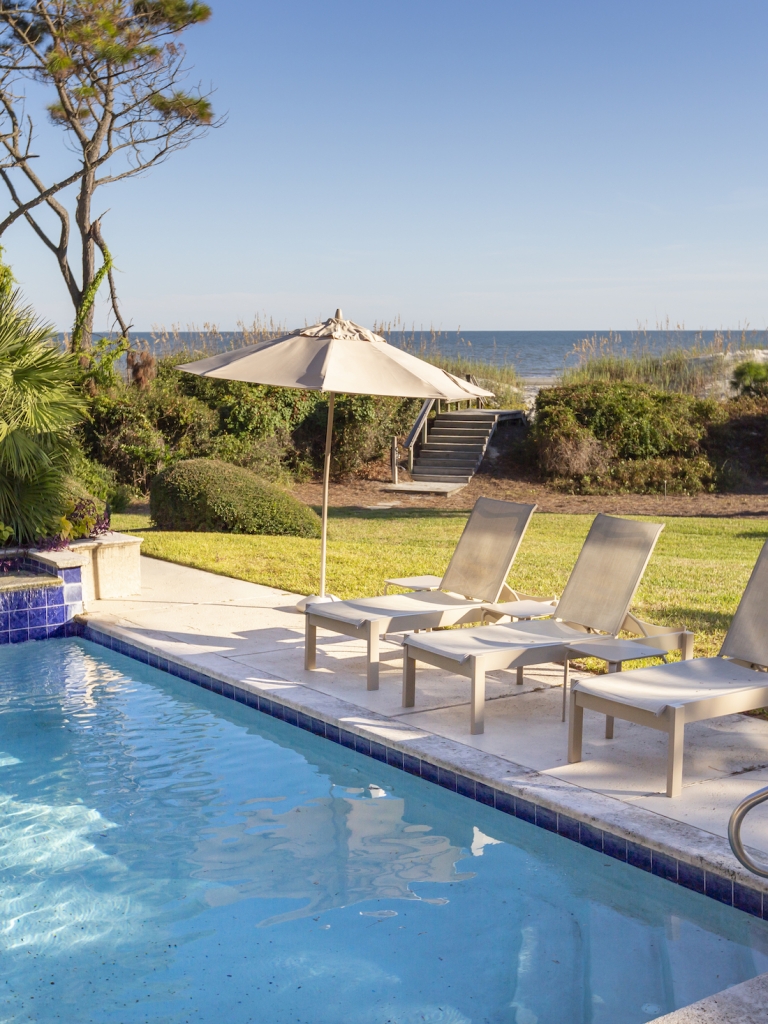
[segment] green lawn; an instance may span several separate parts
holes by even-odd
[[[705,518],[668,518],[633,607],[641,616],[660,623],[686,626],[697,633],[696,655],[716,653],[763,542],[768,538],[768,522]],[[468,514],[427,510],[360,511],[341,509],[331,511],[328,559],[328,590],[342,597],[380,594],[384,577],[443,572]],[[162,532],[151,529],[148,515],[113,515],[113,528],[143,535],[143,554],[302,594],[318,590],[319,541],[295,538],[216,534]],[[591,522],[592,516],[535,514],[509,579],[512,586],[544,595],[560,594]]]

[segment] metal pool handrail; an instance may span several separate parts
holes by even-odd
[[[729,843],[735,856],[743,866],[752,872],[762,877],[768,878],[768,865],[763,866],[753,861],[745,851],[741,839],[741,827],[745,816],[751,810],[768,799],[768,786],[746,797],[735,809],[729,821],[728,832]]]

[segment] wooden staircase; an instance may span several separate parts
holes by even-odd
[[[429,424],[426,441],[415,456],[411,475],[414,482],[440,482],[461,485],[468,483],[479,467],[498,424],[503,421],[526,422],[523,410],[502,410],[468,409],[454,412],[441,412]]]

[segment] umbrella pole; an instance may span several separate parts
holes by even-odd
[[[334,402],[335,394],[331,391],[329,400],[324,465],[322,507],[321,546],[320,597],[325,597],[326,579],[327,520],[328,516],[329,483],[334,411]]]

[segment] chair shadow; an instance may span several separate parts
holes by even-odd
[[[176,643],[188,644],[192,647],[209,646],[216,648],[208,653],[230,658],[273,654],[284,651],[302,652],[304,647],[304,634],[282,627],[269,627],[262,629],[241,630],[230,636],[225,636],[180,630],[165,630],[162,635]],[[318,637],[318,651],[354,642],[354,638],[339,634]],[[152,644],[158,641],[157,631],[147,627],[133,626],[130,631],[134,635],[147,638],[145,642]],[[402,648],[389,649],[383,645],[379,655],[382,662],[402,659]],[[362,648],[360,656],[365,657]]]

